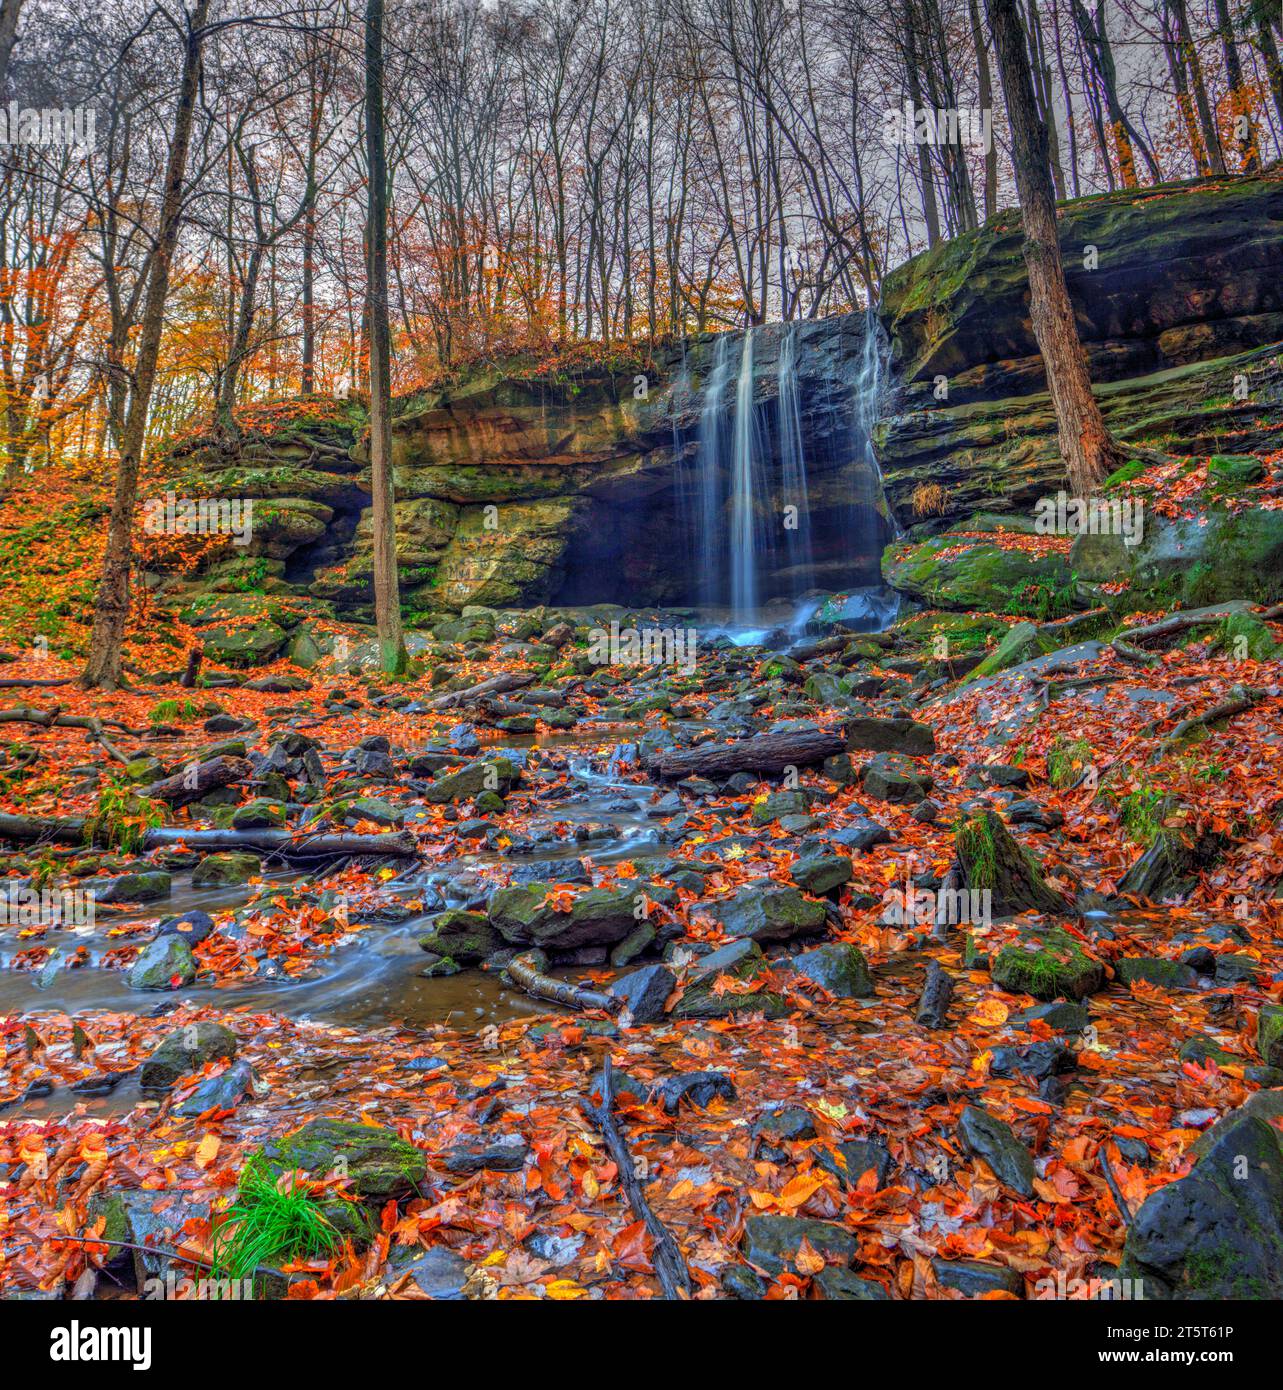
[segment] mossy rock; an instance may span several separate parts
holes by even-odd
[[[264,1161],[276,1174],[299,1170],[317,1179],[337,1170],[349,1177],[351,1189],[363,1198],[377,1201],[408,1196],[417,1189],[426,1174],[425,1154],[387,1129],[325,1117],[311,1121],[295,1132],[264,1144],[260,1152]]]
[[[863,953],[854,945],[843,943],[829,943],[792,958],[789,962],[791,968],[839,998],[855,998],[868,997],[874,994],[874,983]]]
[[[174,934],[167,933],[154,938],[144,946],[128,973],[127,980],[130,988],[138,990],[169,990],[189,985],[196,976],[196,964],[190,947],[184,939]]]
[[[505,794],[519,783],[521,774],[518,765],[506,758],[498,757],[471,763],[454,773],[437,777],[425,790],[424,797],[430,804],[442,804],[462,800],[470,800],[487,790]]]
[[[1068,590],[1073,578],[1066,557],[1055,553],[1038,554],[989,541],[944,534],[917,544],[897,543],[888,547],[882,557],[882,576],[894,588],[935,607],[986,612],[1031,611],[1028,596],[1030,590],[1054,594]]]
[[[1207,462],[1207,470],[1210,483],[1222,490],[1235,490],[1261,481],[1265,475],[1265,467],[1261,460],[1253,455],[1217,455],[1210,456]]]
[[[724,975],[741,982],[751,981],[768,968],[765,957],[754,940],[741,939],[702,958],[692,969],[692,974],[670,1016],[676,1020],[705,1020],[731,1017],[741,1014],[763,1014],[768,1018],[780,1018],[789,1012],[789,1006],[781,996],[764,990],[743,994],[717,991],[717,980]]]
[[[502,939],[483,913],[460,910],[449,910],[434,918],[429,932],[419,938],[419,945],[425,951],[449,958],[460,965],[473,965],[485,960],[503,945]]]
[[[264,798],[258,798],[236,808],[231,817],[231,826],[240,830],[269,829],[284,827],[286,820],[286,808],[283,804]]]
[[[1035,625],[1029,622],[1019,622],[1009,629],[997,646],[966,678],[970,681],[985,678],[1044,654],[1049,647],[1041,640]]]
[[[1268,1066],[1283,1068],[1283,1005],[1263,1005],[1258,1013],[1257,1021],[1256,1042],[1258,1054]]]
[[[262,865],[259,856],[246,852],[229,852],[206,855],[193,871],[192,884],[193,888],[243,884],[261,872]]]
[[[1003,946],[992,963],[991,973],[995,983],[1008,992],[1028,994],[1045,1001],[1063,998],[1079,1000],[1099,990],[1105,981],[1102,965],[1088,956],[1079,941],[1062,929],[1053,927],[1040,929],[1022,928],[1019,941]]]
[[[179,1079],[198,1070],[207,1063],[222,1060],[233,1061],[237,1054],[237,1039],[231,1030],[218,1023],[203,1021],[184,1026],[168,1034],[142,1066],[139,1077],[140,1085],[145,1089],[162,1089],[170,1087]]]

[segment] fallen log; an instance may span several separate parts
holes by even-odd
[[[676,1240],[651,1209],[637,1177],[636,1163],[614,1118],[614,1081],[610,1057],[607,1053],[602,1073],[602,1100],[599,1108],[585,1102],[583,1107],[590,1120],[599,1131],[616,1166],[621,1184],[634,1215],[644,1223],[654,1242],[652,1264],[666,1299],[677,1300],[689,1297],[691,1289],[690,1274]]]
[[[172,806],[180,806],[200,799],[212,790],[247,780],[254,774],[254,766],[246,759],[225,754],[199,763],[192,763],[179,772],[153,783],[141,790],[141,795],[149,799],[162,801]]]
[[[442,695],[426,702],[426,707],[431,710],[448,710],[474,703],[488,696],[507,692],[532,684],[536,678],[535,673],[523,673],[511,672],[491,677],[474,686]]]
[[[947,1013],[955,988],[953,978],[934,960],[928,963],[926,975],[915,1018],[918,1025],[937,1030],[947,1027]]]
[[[419,847],[410,831],[395,831],[371,833],[342,832],[301,835],[286,829],[208,830],[188,830],[181,827],[162,827],[145,832],[144,848],[153,849],[181,844],[193,850],[218,851],[244,849],[257,850],[291,860],[321,859],[342,856],[368,856],[417,857]]]
[[[148,850],[184,845],[190,849],[211,852],[244,849],[256,850],[291,860],[321,859],[344,856],[381,855],[412,858],[419,852],[413,835],[407,831],[368,833],[343,832],[303,835],[281,828],[235,830],[158,827],[145,831],[141,847]],[[85,844],[85,817],[41,818],[0,813],[0,839],[21,842],[50,842],[80,846]]]
[[[691,775],[721,777],[740,772],[779,775],[789,768],[815,765],[846,750],[844,736],[832,731],[820,729],[803,729],[763,734],[727,744],[704,744],[691,749],[662,752],[649,761],[648,770],[661,781],[677,780]]]
[[[623,1001],[613,996],[585,989],[568,981],[560,981],[542,972],[533,952],[525,952],[512,960],[506,967],[508,974],[521,989],[533,997],[559,1003],[571,1008],[583,1010],[600,1009],[617,1013]]]

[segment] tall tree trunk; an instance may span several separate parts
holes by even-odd
[[[1077,333],[1061,260],[1045,129],[1038,116],[1023,29],[1016,0],[986,0],[1011,130],[1014,171],[1021,206],[1024,235],[1023,251],[1030,281],[1032,326],[1044,361],[1049,389],[1058,424],[1059,449],[1075,494],[1085,498],[1115,466],[1118,454],[1092,393],[1086,358]]]
[[[87,664],[79,680],[82,687],[112,690],[120,684],[123,643],[129,611],[133,518],[137,500],[137,482],[164,324],[164,315],[183,201],[183,186],[201,69],[202,47],[210,0],[198,0],[188,21],[182,72],[166,168],[157,238],[151,257],[131,390],[119,442],[119,459]]]
[[[969,18],[977,60],[978,84],[978,97],[981,110],[992,110],[993,101],[992,82],[987,49],[988,41],[982,27],[979,11],[978,0],[969,0]],[[985,153],[983,199],[984,217],[987,221],[997,211],[998,155],[997,143],[995,138]]]
[[[1259,143],[1250,112],[1251,98],[1246,89],[1240,60],[1237,49],[1228,0],[1214,0],[1218,31],[1221,42],[1242,164],[1242,172],[1257,172],[1260,167]]]
[[[25,0],[0,0],[0,98],[7,94],[8,71],[13,48],[16,41],[16,30]]]
[[[1178,40],[1189,68],[1192,87],[1211,173],[1219,176],[1227,173],[1219,137],[1219,132],[1204,78],[1201,60],[1190,29],[1186,0],[1165,0],[1176,24]]]
[[[941,231],[929,149],[926,144],[916,142],[915,147],[918,164],[924,214],[930,247],[934,247],[940,239]],[[916,12],[910,0],[906,0],[904,11],[906,54],[906,70],[910,97],[915,114],[923,106],[922,89],[918,67],[918,46],[914,27],[917,22]]]
[[[1258,38],[1257,45],[1263,57],[1274,104],[1281,123],[1283,123],[1283,67],[1278,46],[1273,34],[1267,8],[1268,0],[1252,0],[1251,8]]]
[[[367,0],[365,42],[366,76],[366,133],[368,192],[367,242],[368,250],[367,311],[369,339],[370,436],[375,612],[381,670],[389,674],[402,674],[408,661],[403,640],[395,550],[394,500],[391,457],[391,380],[387,250],[387,178],[383,97],[383,0]]]
[[[1171,8],[1167,5],[1162,39],[1178,107],[1185,130],[1187,141],[1199,175],[1206,175],[1211,169],[1189,86],[1187,65],[1178,30],[1171,22]]]
[[[302,352],[300,393],[306,397],[315,391],[315,311],[314,294],[316,231],[315,205],[313,200],[309,205],[304,220],[302,247]]]

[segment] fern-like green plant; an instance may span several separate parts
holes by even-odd
[[[83,832],[86,844],[100,843],[125,853],[132,853],[142,849],[147,831],[163,824],[166,811],[164,803],[146,797],[126,785],[111,784],[100,792],[93,810],[86,819]]]
[[[262,1160],[251,1160],[242,1171],[234,1200],[212,1236],[212,1279],[250,1279],[260,1265],[276,1267],[297,1259],[309,1259],[329,1255],[339,1243],[341,1237],[316,1200],[309,1183],[297,1173],[277,1175]]]

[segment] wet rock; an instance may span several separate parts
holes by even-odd
[[[258,855],[242,852],[229,852],[206,855],[193,872],[191,885],[195,888],[244,884],[261,872],[262,862]]]
[[[478,964],[488,958],[500,946],[500,939],[484,913],[450,909],[433,919],[430,931],[420,938],[418,943],[423,950],[452,959],[462,965]]]
[[[213,917],[201,910],[193,909],[179,916],[166,917],[157,925],[156,936],[169,934],[178,935],[190,945],[195,945],[206,939],[213,931],[215,925]]]
[[[1018,1272],[1004,1266],[974,1261],[953,1261],[935,1257],[930,1261],[937,1280],[941,1287],[958,1291],[968,1297],[976,1297],[995,1292],[1006,1292],[1021,1298],[1024,1291],[1024,1279]]]
[[[833,832],[829,837],[834,841],[856,851],[865,851],[877,845],[890,842],[893,837],[888,827],[874,820],[864,817],[859,817],[851,824]]]
[[[889,752],[915,756],[926,756],[936,753],[935,733],[930,726],[907,719],[892,719],[858,716],[847,719],[845,724],[846,746],[849,751],[865,750],[875,752]]]
[[[1268,1004],[1261,1007],[1257,1015],[1256,1045],[1258,1054],[1267,1065],[1278,1068],[1283,1068],[1283,1005]]]
[[[234,829],[243,830],[277,828],[284,827],[286,820],[286,808],[279,802],[264,798],[260,798],[238,807],[232,813],[231,824]]]
[[[806,893],[819,897],[832,893],[851,880],[853,873],[853,864],[849,857],[832,854],[814,854],[797,860],[789,871],[793,882]]]
[[[1244,1059],[1219,1047],[1213,1039],[1200,1035],[1187,1039],[1181,1046],[1177,1055],[1181,1061],[1191,1061],[1204,1067],[1209,1060],[1216,1062],[1217,1066],[1241,1065]]]
[[[510,1134],[490,1138],[478,1136],[461,1141],[446,1152],[440,1160],[448,1172],[463,1175],[470,1175],[483,1170],[517,1172],[523,1168],[530,1150],[528,1144],[520,1135]]]
[[[1054,1030],[1067,1033],[1081,1033],[1089,1026],[1090,1018],[1087,1009],[1079,1003],[1068,1001],[1055,1001],[1037,1005],[1012,1017],[1011,1022],[1017,1025],[1025,1025],[1040,1020]]]
[[[844,943],[829,943],[789,959],[789,967],[839,998],[869,997],[874,994],[874,984],[865,959],[858,947]]]
[[[445,1246],[437,1245],[425,1250],[415,1246],[394,1245],[389,1255],[388,1268],[388,1281],[398,1281],[408,1274],[411,1282],[429,1299],[436,1301],[462,1301],[469,1268],[462,1256]]]
[[[897,804],[913,805],[925,799],[933,784],[931,773],[917,767],[908,757],[894,753],[880,753],[865,764],[861,772],[864,793],[877,799]]]
[[[725,1267],[721,1275],[721,1286],[724,1292],[729,1298],[742,1301],[760,1300],[765,1297],[768,1285],[754,1271],[744,1265],[731,1265]]]
[[[1033,1195],[1034,1166],[1030,1153],[1007,1124],[980,1107],[971,1104],[963,1110],[958,1127],[959,1135],[968,1151],[986,1162],[1000,1182],[1027,1198]]]
[[[762,989],[750,993],[716,992],[717,979],[724,975],[741,982],[749,982],[768,968],[766,960],[755,941],[745,939],[733,942],[701,958],[691,969],[682,994],[671,1015],[675,1020],[720,1018],[741,1013],[762,1013],[767,1017],[780,1017],[788,1011],[786,1001]]]
[[[806,794],[800,791],[792,790],[773,793],[754,803],[751,814],[752,824],[761,826],[773,823],[786,816],[796,815],[805,816],[809,813],[809,804]]]
[[[520,781],[520,770],[516,763],[506,757],[473,762],[456,772],[439,777],[428,786],[424,793],[425,800],[432,804],[441,804],[473,798],[486,789],[505,795]]]
[[[1283,1160],[1278,1131],[1256,1115],[1239,1111],[1216,1127],[1214,1136],[1188,1175],[1151,1195],[1137,1211],[1127,1237],[1119,1273],[1123,1278],[1142,1279],[1145,1298],[1210,1299],[1277,1299],[1283,1296]]]
[[[664,1005],[676,985],[676,976],[665,966],[656,964],[636,970],[616,981],[609,987],[608,993],[623,1000],[624,1007],[631,1015],[634,1023],[643,1024],[664,1017]]]
[[[252,1068],[246,1060],[235,1062],[220,1074],[203,1079],[188,1097],[174,1110],[177,1115],[185,1117],[196,1117],[212,1110],[234,1110],[243,1098],[254,1091],[256,1078]]]
[[[1139,981],[1165,989],[1171,990],[1194,987],[1196,981],[1194,973],[1188,966],[1160,957],[1124,957],[1114,964],[1119,980],[1128,985]]]
[[[813,1117],[809,1111],[799,1106],[782,1105],[773,1107],[763,1112],[754,1123],[751,1133],[753,1137],[764,1138],[776,1143],[801,1141],[815,1137],[816,1133]]]
[[[1021,1073],[1036,1081],[1074,1071],[1078,1065],[1074,1053],[1057,1040],[1046,1040],[1022,1047],[1000,1047],[992,1049],[991,1074],[1003,1077]]]
[[[490,922],[505,940],[513,944],[533,944],[551,951],[565,951],[588,945],[610,945],[627,938],[639,923],[647,895],[658,901],[659,890],[636,879],[621,887],[591,889],[575,897],[568,912],[558,912],[545,902],[552,884],[539,882],[497,890],[488,901],[487,910]]]
[[[797,890],[779,886],[770,879],[745,884],[731,899],[705,905],[705,909],[727,936],[750,938],[758,942],[783,941],[801,935],[814,934],[823,930],[826,920],[824,904],[806,898]]]
[[[142,1067],[139,1076],[140,1085],[145,1089],[168,1089],[181,1077],[196,1071],[208,1062],[235,1059],[237,1051],[237,1039],[230,1029],[213,1022],[198,1022],[178,1029],[166,1036]]]
[[[172,879],[168,872],[156,870],[127,873],[114,878],[91,880],[90,887],[97,902],[104,903],[143,903],[168,898],[172,890]]]
[[[656,941],[658,933],[650,922],[641,922],[626,938],[612,949],[609,954],[610,963],[617,969],[625,967],[642,954]]]
[[[667,1114],[676,1114],[683,1099],[698,1108],[706,1108],[714,1099],[735,1100],[736,1090],[729,1073],[711,1070],[683,1073],[665,1078],[650,1088],[649,1096],[650,1102],[659,1104]]]
[[[1052,1000],[1062,997],[1079,1000],[1100,989],[1104,981],[1103,966],[1087,955],[1079,941],[1060,928],[1037,929],[1027,928],[1021,931],[1016,942],[1002,947],[992,965],[992,978],[1000,987],[1014,993],[1026,993],[1043,1000]]]
[[[364,1198],[378,1200],[409,1195],[425,1177],[426,1165],[423,1153],[387,1128],[346,1122],[326,1117],[307,1122],[302,1128],[263,1145],[261,1154],[273,1172],[279,1173],[300,1170],[317,1179],[337,1170],[349,1176],[351,1189]]]
[[[882,1284],[875,1280],[861,1277],[848,1268],[828,1265],[813,1277],[813,1287],[822,1294],[824,1301],[890,1301],[891,1297]]]
[[[196,965],[191,949],[186,940],[172,933],[155,936],[143,948],[126,976],[130,987],[137,990],[168,990],[186,986],[195,979]]]
[[[741,1250],[748,1262],[773,1278],[784,1272],[800,1273],[795,1262],[804,1240],[829,1262],[841,1266],[848,1266],[858,1250],[858,1236],[845,1226],[826,1221],[777,1215],[752,1215],[745,1220]]]
[[[1236,954],[1220,954],[1215,957],[1215,980],[1218,985],[1231,985],[1239,983],[1256,983],[1261,963],[1249,956]]]
[[[836,1177],[845,1189],[853,1190],[866,1172],[873,1172],[879,1190],[886,1186],[893,1167],[892,1157],[884,1141],[879,1138],[865,1138],[818,1146],[813,1152],[816,1163]]]

